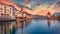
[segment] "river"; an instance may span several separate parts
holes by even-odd
[[[52,20],[42,19],[34,19],[30,20],[24,21],[19,21],[9,22],[6,24],[4,24],[0,25],[0,30],[1,28],[0,33],[3,34],[60,34],[60,21],[56,20]],[[1,23],[2,23],[2,22],[1,21]],[[3,29],[2,30],[2,28],[3,28]],[[3,31],[3,32],[2,33],[2,31]]]

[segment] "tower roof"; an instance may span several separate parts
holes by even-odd
[[[51,15],[50,11],[49,13],[48,11],[47,15]]]

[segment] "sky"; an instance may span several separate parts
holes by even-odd
[[[30,2],[29,2],[31,6],[31,8],[33,8],[37,7],[36,4],[38,1],[42,7],[45,7],[53,4],[58,0],[30,0]],[[14,1],[20,5],[26,6],[24,5],[26,5],[25,2],[26,4],[25,0],[12,0]]]
[[[10,5],[12,5],[17,9],[20,11],[21,9],[22,8],[17,5],[24,6],[23,8],[24,8],[24,12],[25,11],[28,13],[35,15],[35,14],[38,15],[42,15],[46,16],[49,11],[52,15],[53,14],[57,12],[60,12],[60,0],[30,0],[28,3],[28,0],[27,1],[25,0],[0,0],[0,2]],[[32,10],[25,8],[24,7],[27,7],[32,9],[34,10]],[[58,4],[58,2],[59,2],[59,3]]]
[[[57,2],[60,2],[60,0],[30,0],[29,5],[28,4],[26,4],[26,0],[12,0],[20,5],[25,6],[28,5],[27,7],[34,9],[36,15],[36,13],[40,13],[41,15],[48,12],[48,11],[51,12],[51,14],[54,14],[55,12],[60,12],[60,8],[56,8],[59,9],[59,11],[55,9],[54,7],[56,7],[55,5],[57,4]],[[36,4],[39,3],[39,5]],[[59,7],[58,5],[57,7]],[[54,9],[53,9],[54,8]]]

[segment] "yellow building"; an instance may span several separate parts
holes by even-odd
[[[17,9],[10,5],[8,5],[0,3],[0,20],[3,19],[1,20],[5,20],[9,19],[7,20],[15,19],[16,15],[15,17],[17,10]]]
[[[16,20],[16,17],[20,17],[18,18],[23,17],[25,18],[29,16],[28,15],[25,11],[21,11],[17,9],[13,6],[12,5],[8,5],[0,3],[0,20],[7,20],[5,21],[10,20]]]

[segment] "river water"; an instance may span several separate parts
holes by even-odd
[[[5,22],[7,23],[5,24],[0,25],[0,30],[1,28],[0,33],[3,34],[60,34],[60,21],[56,20],[52,20],[42,19],[34,19],[25,21],[20,21],[8,22],[9,23]],[[2,22],[1,21],[1,23],[2,23]]]

